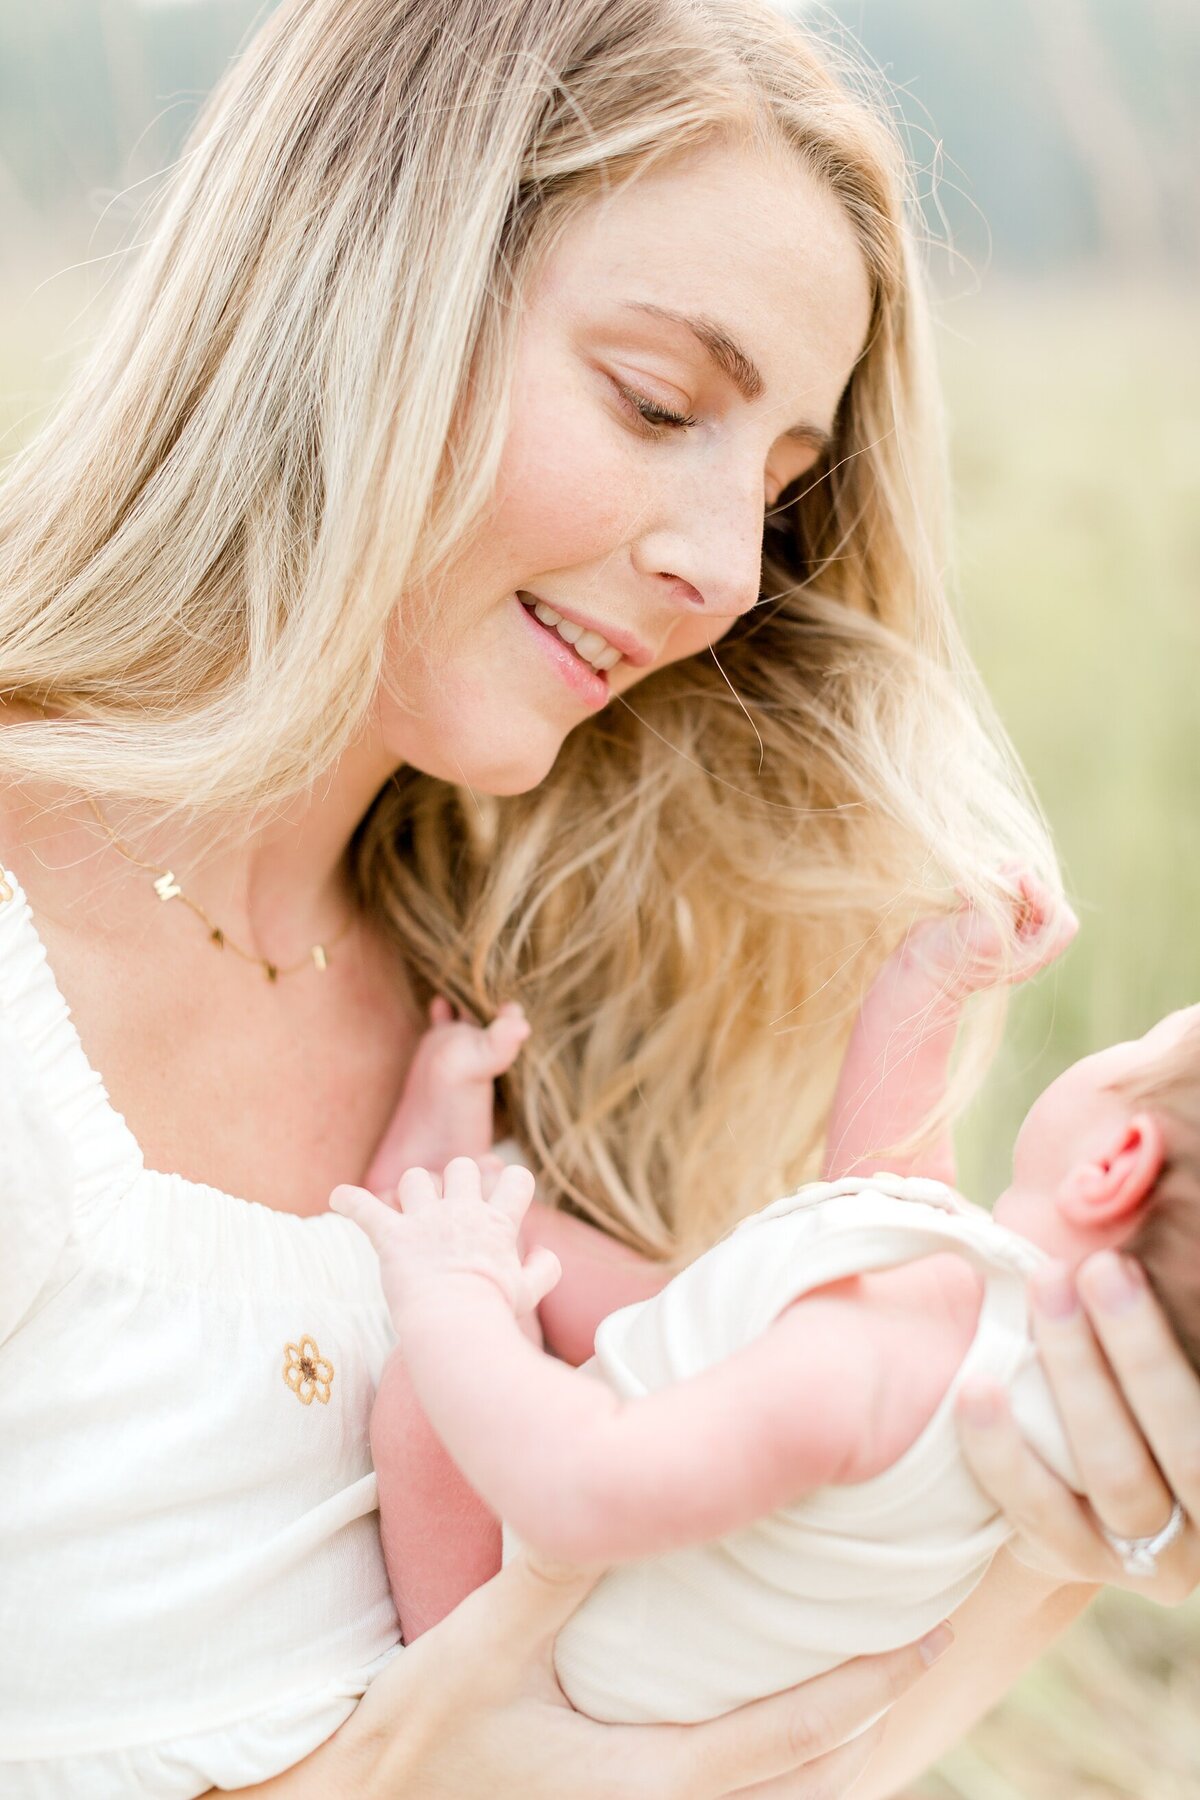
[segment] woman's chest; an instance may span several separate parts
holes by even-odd
[[[267,984],[253,967],[230,960],[204,942],[167,964],[119,954],[90,957],[65,935],[47,946],[88,1060],[142,1151],[145,1166],[301,1216],[326,1211],[329,1191],[339,1182],[360,1180],[399,1098],[418,1030],[399,971],[366,948],[326,972],[300,971],[287,983]]]

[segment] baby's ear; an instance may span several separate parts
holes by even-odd
[[[1060,1184],[1056,1198],[1059,1211],[1070,1224],[1085,1228],[1113,1225],[1133,1218],[1153,1190],[1165,1161],[1165,1146],[1161,1123],[1150,1113],[1140,1113],[1123,1122],[1102,1152],[1075,1162]]]

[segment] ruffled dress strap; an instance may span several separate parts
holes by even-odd
[[[101,1080],[89,1064],[35,928],[28,899],[13,872],[0,867],[0,1223],[5,1251],[0,1259],[0,1341],[14,1329],[49,1281],[74,1229],[106,1213],[132,1184],[142,1169],[141,1149],[112,1105]]]

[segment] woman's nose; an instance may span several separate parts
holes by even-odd
[[[754,487],[744,480],[735,487],[705,483],[680,484],[667,515],[632,545],[632,559],[640,573],[673,578],[672,598],[679,609],[732,618],[749,611],[760,595],[764,516],[761,472]]]

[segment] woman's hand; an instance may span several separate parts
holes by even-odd
[[[1032,1285],[1037,1345],[1079,1470],[1088,1487],[1082,1501],[1049,1472],[1017,1431],[1002,1390],[973,1386],[959,1397],[959,1425],[964,1452],[976,1478],[1016,1527],[1011,1552],[1029,1566],[1068,1582],[1119,1585],[1171,1606],[1187,1599],[1200,1582],[1200,1379],[1186,1360],[1137,1263],[1106,1250],[1081,1265],[1074,1283],[1060,1270],[1044,1271]],[[1119,1537],[1150,1537],[1165,1526],[1177,1496],[1187,1516],[1186,1529],[1160,1556],[1154,1577],[1131,1576],[1099,1530],[1097,1521]]]
[[[549,1567],[521,1555],[387,1666],[343,1728],[304,1763],[247,1793],[267,1800],[410,1800],[630,1800],[841,1800],[867,1764],[882,1727],[871,1724],[920,1678],[950,1637],[888,1654],[855,1660],[796,1689],[752,1703],[712,1721],[694,1725],[615,1726],[598,1724],[569,1708],[553,1675],[553,1639],[598,1577]]]

